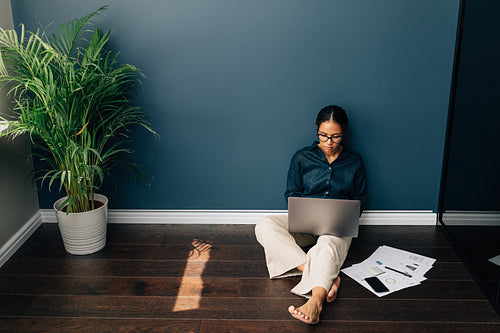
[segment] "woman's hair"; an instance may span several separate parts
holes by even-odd
[[[346,131],[348,123],[348,118],[346,112],[340,107],[336,105],[330,105],[323,108],[318,114],[316,121],[317,130],[323,122],[332,120],[340,125],[343,133]]]

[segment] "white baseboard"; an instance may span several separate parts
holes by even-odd
[[[443,214],[442,219],[445,225],[450,226],[500,226],[500,212],[484,211],[448,211]]]
[[[385,211],[379,210],[381,211],[364,211],[360,219],[360,225],[436,225],[437,218],[437,214],[429,210],[421,210],[409,211],[402,210],[398,211],[394,210],[389,210]]]
[[[40,211],[39,211],[31,217],[6,243],[0,248],[0,267],[2,267],[4,263],[8,261],[8,260],[23,244],[37,229],[42,223],[42,216]]]
[[[137,224],[255,224],[263,217],[269,215],[287,214],[287,210],[118,210],[110,209],[108,215],[108,223]],[[365,211],[360,218],[360,225],[436,225],[436,214],[429,210],[422,210],[420,211]],[[42,221],[45,223],[56,223],[56,219],[54,211],[50,209],[41,210]]]

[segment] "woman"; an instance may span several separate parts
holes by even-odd
[[[264,248],[270,278],[279,278],[297,275],[301,275],[301,281],[290,291],[309,300],[298,309],[291,305],[288,310],[293,317],[306,323],[313,324],[318,323],[324,301],[331,302],[335,300],[340,283],[339,271],[347,255],[352,238],[343,238],[330,235],[292,234],[288,232],[288,215],[267,216],[257,223],[255,230],[257,239]],[[316,121],[318,141],[309,147],[299,150],[292,158],[288,174],[285,197],[311,197],[360,200],[362,210],[366,201],[366,190],[365,171],[362,159],[358,154],[342,145],[342,141],[348,122],[347,115],[342,108],[333,105],[323,108],[318,115]],[[313,245],[307,253],[301,248]]]

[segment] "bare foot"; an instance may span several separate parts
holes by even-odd
[[[332,302],[336,299],[338,290],[340,285],[340,277],[337,277],[333,284],[332,285],[327,295],[327,299],[326,297],[327,302]]]
[[[323,300],[319,300],[313,296],[303,305],[297,309],[293,305],[288,308],[288,310],[293,317],[305,323],[310,324],[316,324],[319,322],[319,318],[322,308]]]
[[[317,324],[319,321],[320,314],[322,310],[322,306],[325,299],[329,302],[332,302],[336,299],[338,290],[340,285],[340,277],[337,277],[327,294],[325,289],[321,287],[317,287],[313,288],[312,292],[312,296],[305,304],[298,308],[295,308],[293,305],[288,308],[288,310],[293,317],[305,323],[310,324]]]

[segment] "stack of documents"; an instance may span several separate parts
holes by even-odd
[[[436,259],[431,258],[383,245],[379,247],[371,256],[359,264],[355,264],[347,268],[341,271],[380,297],[387,295],[393,292],[417,285],[426,279],[423,275],[431,269]],[[377,277],[388,290],[383,292],[377,292],[364,280],[371,277]]]

